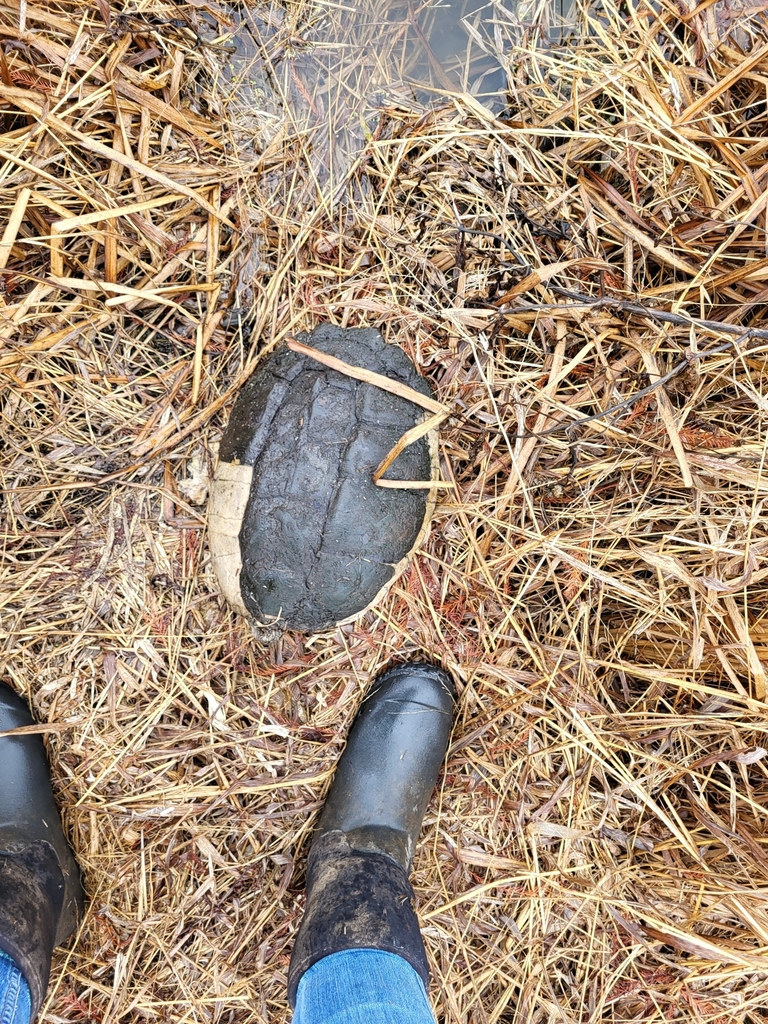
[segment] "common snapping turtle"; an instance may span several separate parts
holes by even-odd
[[[435,489],[384,489],[373,483],[372,473],[404,432],[425,420],[424,411],[412,402],[323,365],[305,355],[283,347],[267,357],[241,391],[222,439],[209,505],[209,542],[215,571],[223,593],[231,605],[250,619],[258,636],[269,641],[286,629],[314,632],[351,620],[376,602],[405,567],[410,555],[425,537],[435,501]],[[376,329],[341,329],[325,324],[299,340],[339,359],[398,381],[431,398],[431,389],[402,350],[386,343]],[[429,481],[437,478],[437,434],[436,430],[405,448],[384,476],[389,479]]]

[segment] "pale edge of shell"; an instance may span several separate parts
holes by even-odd
[[[223,595],[232,607],[251,621],[255,621],[244,604],[240,586],[242,563],[239,535],[252,483],[253,467],[220,461],[216,468],[210,494],[208,525],[208,540],[213,568]],[[423,522],[415,542],[403,558],[393,566],[394,574],[366,606],[353,615],[341,620],[331,628],[352,623],[382,600],[390,588],[404,572],[414,553],[426,540],[437,501],[437,487],[429,489]],[[430,453],[431,479],[436,482],[439,477],[439,435],[437,429],[426,434]],[[268,624],[256,623],[257,627]]]
[[[242,564],[239,535],[252,483],[253,467],[220,461],[216,468],[210,493],[208,523],[208,540],[213,568],[221,590],[228,603],[244,616],[251,618],[242,598],[240,583]]]

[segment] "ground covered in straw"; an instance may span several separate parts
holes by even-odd
[[[360,148],[344,163],[320,127],[335,102],[363,101],[374,55],[361,45],[353,76],[306,79],[310,28],[339,6],[257,9],[265,36],[256,62],[304,103],[309,121],[252,93],[243,108],[243,64],[227,65],[239,13],[208,2],[0,2],[0,93],[2,549],[0,668],[43,722],[65,823],[84,873],[90,905],[76,942],[56,954],[46,1018],[55,1021],[284,1021],[287,959],[303,903],[303,872],[310,831],[351,720],[372,678],[393,660],[429,656],[454,673],[461,693],[451,751],[425,826],[414,874],[439,1019],[453,1022],[762,1021],[768,985],[768,778],[766,774],[768,326],[763,324],[768,281],[768,29],[759,4],[606,2],[581,43],[558,50],[496,8],[484,45],[504,54],[510,106],[497,110],[468,93],[427,107],[393,87],[375,115],[345,122]],[[206,490],[223,424],[238,388],[261,355],[295,332],[323,322],[374,325],[411,355],[452,413],[441,434],[443,489],[430,538],[384,602],[355,625],[261,647],[217,594],[206,542]]]

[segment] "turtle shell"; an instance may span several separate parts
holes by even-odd
[[[257,627],[316,632],[350,620],[377,602],[401,571],[426,534],[435,501],[435,489],[384,489],[373,484],[373,471],[400,437],[426,417],[421,407],[375,386],[357,380],[283,347],[264,360],[240,392],[221,442],[209,505],[209,541],[214,569],[224,596]],[[431,397],[431,389],[402,350],[386,343],[376,329],[343,329],[325,325],[298,339],[346,362],[389,377]],[[407,447],[385,474],[388,479],[431,481],[437,477],[437,431]]]

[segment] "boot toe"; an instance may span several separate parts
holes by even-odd
[[[385,671],[376,681],[363,706],[372,701],[384,699],[419,705],[452,717],[456,694],[455,685],[451,675],[438,666],[427,663],[409,663],[395,666]]]
[[[451,677],[437,666],[421,663],[394,666],[377,679],[355,718],[318,826],[318,834],[336,831],[346,834],[355,847],[391,857],[408,871],[424,814],[446,753],[452,722],[455,689]]]

